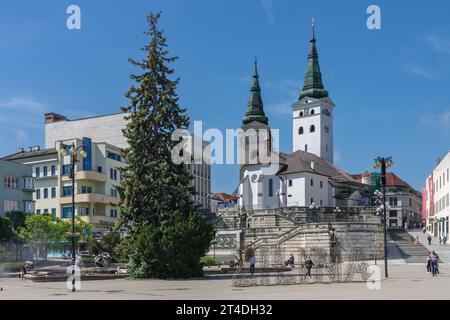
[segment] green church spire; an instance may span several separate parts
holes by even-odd
[[[257,69],[257,62],[255,56],[254,68],[253,81],[250,94],[247,111],[245,115],[242,120],[244,125],[254,121],[257,121],[268,125],[268,119],[265,115],[263,107],[263,104],[261,96],[261,90],[259,84],[259,77]]]
[[[314,17],[312,23],[312,37],[310,41],[310,48],[308,57],[307,70],[305,76],[304,85],[301,93],[299,99],[301,99],[304,97],[323,98],[328,96],[328,91],[324,89],[320,69],[317,50],[315,44],[316,42],[314,28]]]

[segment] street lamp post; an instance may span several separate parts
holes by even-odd
[[[72,182],[72,237],[71,235],[72,241],[72,259],[71,263],[73,267],[72,270],[72,292],[75,292],[75,264],[76,260],[75,249],[75,166],[78,161],[78,151],[82,158],[86,158],[87,154],[85,150],[85,144],[76,147],[74,142],[69,150],[70,160],[70,168],[69,176]],[[66,148],[63,146],[60,151],[61,156],[64,157],[68,155]]]
[[[393,166],[392,157],[379,157],[375,159],[374,168],[381,168],[381,174],[382,196],[383,217],[384,237],[384,254],[385,274],[385,278],[388,278],[388,274],[387,253],[387,223],[386,200],[386,168]]]

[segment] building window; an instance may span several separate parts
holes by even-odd
[[[41,214],[41,210],[39,209],[37,209],[36,212],[36,214],[39,214],[37,215]]]
[[[110,192],[111,197],[115,197],[116,198],[118,197],[118,193],[117,189],[113,188],[112,189],[111,187]]]
[[[43,168],[43,176],[46,177],[48,176],[48,168],[49,167],[45,166]]]
[[[300,135],[304,133],[304,131],[303,127],[300,127],[298,131],[299,136]]]
[[[313,186],[314,186],[314,182],[312,178],[310,181],[310,185]]]
[[[389,205],[392,206],[397,206],[397,197],[390,197],[389,200]]]
[[[305,152],[308,152],[308,146],[309,145],[305,144]]]
[[[65,197],[72,196],[72,186],[64,186],[62,190],[63,192],[62,191],[62,196]]]
[[[315,132],[315,127],[316,126],[312,125],[310,127],[310,132]]]
[[[48,199],[48,188],[45,188],[43,189],[44,193],[44,199]]]
[[[303,111],[300,111],[299,116],[301,117],[305,116],[304,115]]]
[[[72,216],[72,207],[63,207],[62,210],[62,218],[71,218]]]
[[[78,210],[78,215],[83,216],[89,216],[89,208],[87,207],[79,207]]]
[[[81,193],[84,194],[88,194],[92,193],[92,187],[90,186],[82,186],[81,189]]]
[[[52,208],[51,211],[52,215],[56,216],[56,208]]]
[[[320,200],[320,206],[323,206],[323,200]]]
[[[27,190],[34,190],[34,178],[30,177],[26,177],[24,178],[23,179],[23,188]]]
[[[116,209],[110,209],[110,217],[115,218],[117,218],[118,214],[118,210]]]
[[[311,205],[315,204],[314,203],[314,198],[309,199],[311,200]]]
[[[288,186],[291,187],[292,187],[292,180],[288,180]]]
[[[51,189],[51,198],[56,198],[56,189],[57,188],[53,187]]]
[[[12,200],[4,200],[4,212],[7,213],[11,212],[18,211],[19,207],[19,205],[18,201]]]
[[[48,214],[48,209],[44,209],[44,214]]]
[[[121,161],[121,156],[115,153],[108,151],[107,152],[107,158],[117,161],[121,162],[119,161]]]
[[[57,166],[53,165],[51,167],[51,176],[55,176],[56,174],[56,167]]]
[[[40,189],[36,189],[36,199],[40,199],[41,198],[41,194]]]
[[[62,175],[64,176],[68,176],[71,170],[71,166],[69,165],[63,165],[62,168]]]
[[[324,182],[320,181],[320,188],[323,188],[323,183]]]
[[[117,178],[117,170],[112,168],[110,168],[110,179],[113,180],[117,180],[115,181],[119,180]]]
[[[19,178],[14,176],[5,176],[4,179],[4,187],[10,189],[19,189]]]
[[[394,218],[398,217],[397,216],[397,210],[390,210],[389,213],[389,217]]]
[[[315,110],[313,109],[311,109],[310,114],[313,115],[315,114]]]
[[[35,170],[35,175],[36,177],[40,177],[40,167],[36,167]]]
[[[273,195],[273,179],[270,178],[268,183],[269,187],[269,197],[272,197]]]

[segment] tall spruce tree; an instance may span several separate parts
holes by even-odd
[[[192,185],[192,176],[188,173],[183,164],[174,164],[170,152],[177,143],[171,140],[172,133],[177,129],[188,129],[189,123],[185,108],[180,107],[176,89],[180,79],[170,80],[174,70],[167,66],[178,58],[169,56],[166,39],[163,32],[157,26],[161,13],[147,15],[149,30],[143,33],[150,37],[150,42],[142,48],[146,55],[142,60],[128,59],[132,64],[140,68],[141,73],[129,76],[135,82],[126,94],[130,104],[121,110],[126,113],[127,124],[123,132],[130,146],[123,151],[123,157],[127,165],[122,171],[122,180],[118,189],[121,197],[121,217],[128,227],[135,246],[135,250],[129,266],[130,274],[137,277],[188,277],[201,274],[200,257],[207,251],[214,234],[214,227],[200,215],[191,199],[195,191]],[[198,247],[186,252],[180,252],[174,264],[174,248],[186,247],[186,241],[196,243]]]

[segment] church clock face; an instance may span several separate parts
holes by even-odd
[[[257,179],[257,175],[255,174],[254,173],[251,177],[251,182],[255,183]]]

